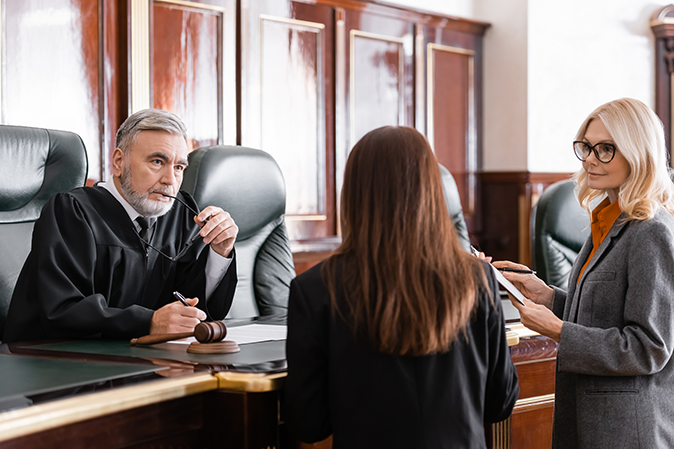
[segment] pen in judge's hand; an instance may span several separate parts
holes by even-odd
[[[174,297],[178,300],[184,305],[188,307],[192,307],[186,302],[186,299],[180,292],[176,291],[173,292]]]

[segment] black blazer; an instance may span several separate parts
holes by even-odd
[[[491,292],[480,296],[478,307],[467,329],[468,341],[462,337],[454,343],[448,353],[419,357],[386,355],[373,350],[367,342],[355,341],[351,330],[343,320],[332,317],[328,292],[321,278],[319,264],[296,278],[291,285],[289,305],[287,348],[288,376],[286,386],[285,419],[292,433],[303,442],[317,442],[333,434],[333,448],[342,448],[486,448],[483,422],[496,422],[509,417],[519,393],[516,370],[512,363],[505,336],[504,321],[496,280],[485,264],[485,269]]]

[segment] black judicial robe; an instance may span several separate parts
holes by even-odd
[[[209,250],[199,238],[179,261],[173,262],[149,248],[145,249],[125,209],[107,190],[101,187],[83,187],[52,197],[45,206],[34,227],[31,251],[21,271],[9,308],[3,342],[64,338],[94,338],[127,339],[149,334],[151,318],[155,310],[175,300],[171,292],[178,290],[186,296],[200,298],[198,307],[207,312],[210,319],[223,319],[230,309],[237,280],[235,259],[207,303],[205,299],[205,266]],[[176,201],[168,213],[157,219],[151,244],[169,256],[176,255],[199,228],[193,221],[193,213]],[[186,193],[180,192],[181,199],[198,211],[197,203]]]
[[[289,302],[287,348],[288,375],[285,389],[286,423],[297,438],[305,442],[321,441],[333,433],[333,449],[383,448],[392,449],[449,449],[486,448],[483,422],[499,422],[510,415],[519,394],[518,379],[506,341],[504,320],[495,277],[485,263],[485,270],[491,292],[479,295],[477,308],[467,328],[468,341],[462,337],[454,342],[449,352],[418,357],[386,355],[375,350],[364,340],[354,338],[352,330],[341,318],[333,316],[328,292],[322,279],[320,264],[300,275],[292,282]]]

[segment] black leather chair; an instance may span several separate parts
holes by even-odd
[[[540,278],[548,284],[567,289],[568,278],[573,264],[581,248],[591,231],[589,215],[580,205],[574,192],[575,183],[569,179],[552,184],[542,194],[531,215],[531,237],[532,267]]]
[[[284,220],[285,208],[285,185],[282,173],[274,159],[268,154],[260,150],[231,146],[211,146],[193,151],[189,156],[189,165],[185,172],[182,189],[192,194],[201,208],[210,205],[218,206],[230,213],[239,228],[239,232],[235,246],[236,251],[238,282],[229,318],[237,318],[261,315],[286,315],[290,282],[295,276],[294,264]]]
[[[462,207],[458,190],[455,180],[449,171],[439,163],[446,205],[455,227],[460,241],[465,250],[470,252],[470,240],[469,235],[462,210]]]
[[[3,333],[8,309],[17,278],[30,250],[33,226],[40,214],[43,206],[53,194],[67,191],[85,184],[87,172],[87,157],[84,145],[80,137],[70,132],[45,129],[0,125],[0,217],[0,337]]]
[[[530,226],[530,234],[532,269],[536,270],[539,277],[550,285],[566,289],[571,268],[583,244],[591,232],[589,214],[580,205],[574,191],[575,183],[571,180],[564,180],[550,185],[544,192],[532,212]],[[668,174],[674,183],[674,170],[670,169]]]

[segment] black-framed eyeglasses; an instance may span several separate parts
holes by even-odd
[[[146,245],[154,250],[166,258],[172,261],[176,261],[185,255],[190,248],[197,239],[201,237],[199,232],[190,238],[182,249],[174,256],[169,256],[151,244],[140,236],[134,226],[134,229],[142,242]],[[188,209],[197,216],[199,212],[195,210],[190,206],[178,197],[169,195],[161,192],[162,195],[176,200]],[[210,216],[205,219],[204,224],[210,219]]]
[[[598,143],[593,146],[584,141],[574,141],[573,144],[574,152],[577,158],[583,162],[588,158],[591,152],[594,152],[595,156],[600,163],[607,163],[611,162],[615,155],[616,149],[617,149],[615,145],[610,143]]]

